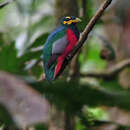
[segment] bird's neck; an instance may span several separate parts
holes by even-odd
[[[60,26],[66,28],[67,29],[71,29],[73,31],[77,38],[78,41],[79,37],[80,34],[76,25],[74,24],[68,25],[60,24]]]
[[[73,31],[77,38],[78,41],[79,37],[80,34],[76,25],[72,25],[67,28],[69,28]]]

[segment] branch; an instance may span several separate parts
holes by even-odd
[[[87,39],[89,34],[95,25],[96,23],[99,19],[107,7],[111,4],[112,0],[105,0],[103,4],[101,6],[97,11],[95,15],[94,17],[93,15],[93,17],[85,28],[83,32],[82,33],[82,34],[78,42],[76,47],[75,47],[71,53],[71,56],[70,56],[65,60],[64,65],[61,70],[60,74],[63,72],[65,68],[75,55],[80,49],[83,45]]]
[[[84,17],[86,13],[86,7],[87,3],[86,5],[87,1],[86,0],[82,0],[82,11],[81,9],[82,13],[81,11],[81,16]]]
[[[84,74],[80,74],[81,77],[90,77],[99,78],[105,79],[109,80],[107,79],[111,80],[115,78],[115,76],[116,78],[118,74],[123,70],[128,67],[130,67],[130,59],[126,59],[128,60],[125,60],[116,65],[111,68],[113,69],[111,69],[106,72],[94,73],[96,72]]]
[[[78,42],[76,47],[74,49],[71,54],[71,56],[69,60],[71,60],[77,52],[82,46],[84,44],[88,37],[88,35],[91,31],[95,25],[96,23],[99,19],[105,10],[110,4],[112,0],[105,0],[105,1],[98,10],[95,15],[94,17],[93,15],[93,17],[88,24],[82,33],[81,37]]]
[[[11,2],[13,2],[11,0],[9,1],[7,1],[0,4],[0,9],[1,9],[7,5]]]

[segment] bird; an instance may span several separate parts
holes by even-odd
[[[67,57],[76,45],[77,41],[79,40],[80,34],[80,33],[76,25],[78,23],[82,21],[78,18],[74,16],[66,16],[61,19],[57,28],[52,31],[52,32],[48,37],[44,45],[43,50],[43,63],[44,67],[45,75],[46,80],[51,81],[55,80],[60,75],[62,68],[64,64],[64,62]]]

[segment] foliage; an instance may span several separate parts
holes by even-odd
[[[130,109],[129,100],[130,93],[129,91],[121,90],[123,91],[119,90],[115,85],[116,92],[113,92],[113,91],[106,88],[101,87],[97,86],[92,86],[88,84],[85,85],[79,84],[75,82],[66,83],[62,81],[58,81],[52,84],[40,82],[30,84],[40,92],[46,95],[50,102],[57,104],[59,107],[60,108],[70,111],[73,113],[77,112],[82,109],[82,107],[86,104],[90,106],[99,106],[103,105],[110,106],[117,106],[124,109],[128,110]],[[87,94],[87,99],[86,97]],[[91,100],[94,99],[93,101]],[[73,96],[72,94],[73,92]],[[39,87],[36,87],[37,86]],[[56,100],[53,100],[54,99]]]
[[[7,30],[13,29],[15,30],[12,35],[11,32],[6,32],[4,31],[0,33],[0,71],[8,72],[17,76],[18,77],[23,78],[24,81],[33,88],[33,91],[39,92],[38,96],[39,95],[45,96],[51,104],[55,104],[59,110],[63,110],[72,114],[76,116],[80,119],[77,123],[77,130],[86,130],[86,126],[83,124],[87,123],[90,127],[97,123],[97,125],[101,125],[107,123],[102,121],[98,118],[104,113],[101,111],[95,112],[91,115],[92,111],[91,107],[101,107],[102,105],[108,107],[117,107],[126,110],[130,110],[130,104],[129,102],[130,94],[129,90],[125,90],[120,84],[118,78],[110,81],[93,79],[94,78],[84,78],[80,77],[80,82],[73,81],[67,82],[65,78],[62,78],[55,82],[49,83],[46,81],[38,81],[42,76],[44,72],[42,65],[42,49],[45,42],[48,36],[50,31],[54,28],[54,24],[52,14],[50,12],[42,16],[38,19],[32,20],[35,16],[37,11],[42,11],[38,8],[40,8],[41,4],[47,4],[48,1],[44,1],[40,0],[30,5],[25,10],[19,0],[17,4],[12,6],[19,9],[19,16],[22,20],[28,16],[32,18],[31,19],[26,28],[25,23],[20,21],[22,25],[18,25],[21,27],[14,27],[10,25]],[[80,65],[80,72],[96,71],[104,71],[107,63],[106,60],[101,59],[100,54],[102,47],[101,41],[96,39],[94,35],[87,41],[87,43],[82,49],[79,57]],[[7,124],[11,125],[14,124],[14,115],[10,116],[10,112],[6,110],[8,107],[2,104],[0,107],[0,124]],[[87,18],[82,16],[83,23],[77,26],[82,30],[88,22],[94,13],[94,8],[91,0],[87,1],[89,13],[87,11]],[[27,39],[23,42],[24,48],[17,48],[17,45],[20,44],[17,40],[20,36],[20,34],[25,32],[29,32],[26,35]],[[47,130],[47,126],[39,124],[35,125],[36,130]],[[91,108],[87,110],[88,114],[82,112],[83,116],[79,116],[79,111],[81,112],[85,105]],[[3,11],[4,12],[10,9],[6,8],[2,9],[2,13],[0,12],[0,18],[5,19]],[[95,30],[102,26],[104,22],[100,21],[96,26]],[[119,130],[129,127],[130,126],[124,126],[117,124],[119,126]],[[113,55],[115,56],[114,51],[110,44],[109,45],[108,49],[112,50]],[[23,51],[22,55],[18,55],[20,51]],[[33,6],[33,10],[29,8]],[[24,40],[21,37],[20,41]],[[81,4],[79,0],[80,8]],[[8,36],[6,39],[5,35]],[[16,21],[19,19],[15,19]]]

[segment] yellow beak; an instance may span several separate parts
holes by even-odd
[[[71,23],[77,23],[81,22],[81,19],[77,18],[73,20],[68,21]]]
[[[77,23],[81,22],[81,19],[77,18],[76,19],[67,21],[64,21],[64,24],[68,24],[68,25],[73,23]]]
[[[77,18],[75,20],[76,23],[83,21],[81,19]]]

